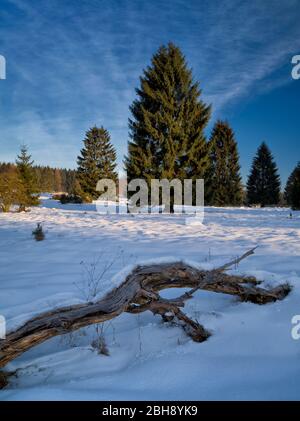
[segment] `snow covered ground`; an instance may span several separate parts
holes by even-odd
[[[121,280],[128,267],[146,260],[161,259],[183,259],[196,262],[206,268],[212,268],[241,254],[255,245],[259,245],[255,255],[242,262],[234,272],[257,276],[268,285],[289,281],[294,287],[292,293],[283,301],[263,306],[238,302],[234,297],[200,291],[187,304],[185,311],[200,322],[214,334],[205,343],[197,344],[188,339],[182,330],[162,324],[160,318],[144,312],[140,316],[125,314],[105,325],[105,334],[110,356],[99,355],[91,345],[96,334],[93,326],[63,337],[52,339],[29,351],[11,363],[8,368],[18,370],[9,387],[0,392],[1,400],[64,399],[105,400],[150,399],[155,400],[300,399],[300,341],[291,339],[292,316],[300,313],[300,213],[295,212],[291,220],[287,209],[236,209],[206,208],[204,224],[186,224],[184,216],[112,215],[106,216],[96,213],[94,205],[63,205],[46,198],[41,207],[24,214],[12,213],[0,215],[0,313],[6,317],[9,331],[37,313],[70,303],[83,302],[90,291],[87,287],[88,273],[95,267],[96,276],[104,272],[97,291],[99,297]],[[39,221],[47,232],[45,242],[35,242],[30,234]],[[167,296],[177,295],[179,291],[169,291]]]

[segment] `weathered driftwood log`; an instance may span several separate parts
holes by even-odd
[[[0,368],[5,366],[9,362],[32,347],[39,344],[52,337],[70,332],[88,325],[101,323],[114,318],[124,312],[137,313],[149,310],[154,314],[159,314],[164,321],[180,325],[193,340],[201,342],[207,339],[211,334],[197,322],[192,320],[181,311],[186,300],[191,298],[196,291],[200,289],[238,296],[243,301],[249,301],[259,304],[266,304],[283,298],[290,292],[290,288],[286,283],[270,290],[258,287],[259,282],[254,278],[225,274],[224,271],[237,264],[243,259],[254,253],[254,248],[239,258],[221,267],[211,271],[197,269],[182,262],[174,263],[157,264],[146,266],[137,266],[121,285],[111,291],[97,302],[70,306],[43,313],[31,319],[21,327],[7,335],[6,339],[0,341]],[[159,291],[170,288],[192,288],[187,292],[175,299],[168,300],[160,297]]]

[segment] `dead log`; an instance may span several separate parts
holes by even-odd
[[[165,322],[170,322],[182,327],[191,338],[198,342],[205,341],[211,334],[197,322],[192,320],[183,313],[180,308],[184,307],[185,301],[191,298],[196,291],[200,289],[237,296],[241,301],[248,301],[258,304],[265,304],[282,299],[290,292],[290,285],[284,284],[269,290],[257,286],[258,282],[254,277],[243,277],[223,273],[228,269],[250,255],[254,253],[254,248],[239,258],[219,268],[209,271],[197,269],[182,262],[137,266],[122,284],[108,293],[97,302],[70,306],[43,313],[33,318],[17,329],[7,335],[6,339],[0,341],[0,368],[32,347],[41,343],[55,336],[67,333],[92,324],[102,323],[118,316],[123,312],[138,313],[145,311],[150,311],[154,314],[159,314]],[[175,299],[169,300],[160,297],[159,291],[170,288],[192,288],[188,292]]]

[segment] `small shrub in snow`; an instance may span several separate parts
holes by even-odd
[[[104,336],[100,336],[100,337],[93,340],[91,344],[94,349],[97,350],[98,354],[109,356],[110,355],[109,352]]]
[[[33,235],[36,241],[43,241],[45,239],[45,235],[41,224],[39,223],[38,222],[36,229],[32,231],[32,235]]]
[[[54,193],[53,195],[52,193],[51,199],[54,200],[60,201],[62,196],[66,194],[64,193]]]
[[[98,354],[108,356],[110,355],[109,352],[108,346],[107,346],[104,334],[104,324],[99,325],[101,326],[97,325],[95,326],[96,336],[96,338],[92,341],[91,345],[96,351],[97,349]]]
[[[60,199],[61,204],[73,203],[76,204],[81,204],[83,203],[83,199],[78,195],[74,194],[63,194],[62,196],[61,194],[59,201]]]

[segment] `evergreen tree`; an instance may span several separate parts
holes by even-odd
[[[209,144],[210,154],[210,166],[206,178],[206,200],[208,204],[215,206],[236,206],[241,205],[243,196],[240,172],[239,157],[237,146],[233,131],[227,122],[219,121],[216,122],[213,128]]]
[[[54,171],[54,191],[59,192],[63,191],[62,190],[62,170],[55,168]]]
[[[77,172],[73,170],[67,170],[66,177],[66,184],[65,191],[70,194],[76,194],[76,191],[78,191],[78,187],[79,183],[77,177]]]
[[[4,212],[9,212],[11,205],[18,205],[20,206],[22,202],[26,199],[26,193],[23,184],[20,179],[19,175],[14,166],[8,166],[6,170],[0,172],[0,209]]]
[[[24,198],[20,204],[20,210],[25,210],[29,206],[35,206],[39,204],[39,200],[38,195],[39,191],[37,187],[37,181],[35,176],[35,172],[33,168],[33,160],[31,160],[31,154],[29,156],[27,146],[23,145],[18,156],[16,161],[18,173],[21,181],[23,185],[25,193]]]
[[[285,198],[289,206],[291,206],[293,210],[300,210],[300,162],[299,162],[296,167],[291,174],[288,179],[285,190]]]
[[[129,121],[129,133],[128,154],[124,162],[128,180],[142,178],[147,182],[150,192],[151,179],[170,179],[177,178],[181,180],[188,178],[194,179],[203,178],[209,163],[207,145],[204,134],[204,129],[210,117],[210,106],[199,100],[201,92],[197,83],[193,81],[192,74],[180,49],[171,43],[166,46],[161,46],[152,59],[151,66],[147,67],[140,79],[140,87],[136,90],[137,96],[130,108],[132,117]]]
[[[110,136],[107,130],[102,127],[99,128],[95,126],[86,132],[86,136],[84,140],[84,147],[81,151],[81,156],[78,157],[78,181],[83,192],[91,198],[95,199],[99,197],[99,192],[96,191],[97,182],[101,179],[105,178],[117,180],[116,165],[116,152],[110,141]]]
[[[271,152],[267,145],[263,142],[259,148],[256,155],[253,160],[251,171],[247,183],[247,196],[249,204],[260,204],[261,206],[272,205],[277,205],[280,200],[280,179],[277,167]]]

